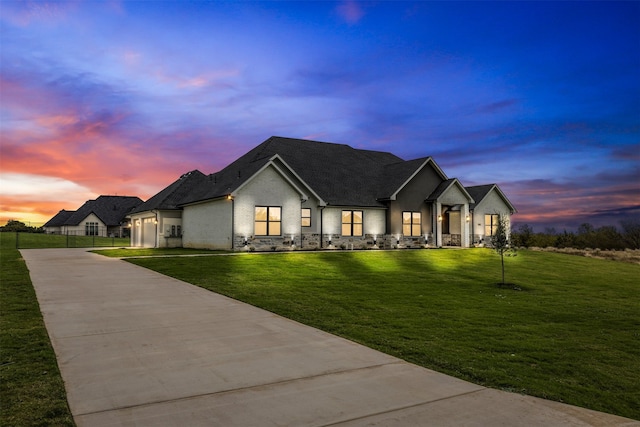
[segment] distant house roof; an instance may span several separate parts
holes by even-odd
[[[147,211],[156,210],[170,210],[179,209],[178,205],[199,186],[206,186],[207,176],[198,170],[194,170],[184,174],[178,179],[158,193],[143,203],[138,205],[128,213],[131,214]]]
[[[63,226],[70,216],[76,212],[62,209],[55,216],[45,223],[43,227],[59,227]]]
[[[466,187],[466,189],[473,198],[475,203],[470,204],[470,210],[472,210],[493,190],[495,190],[509,208],[512,213],[518,212],[514,206],[513,206],[506,196],[500,189],[497,184],[488,184],[484,185]]]
[[[196,189],[182,201],[183,205],[230,195],[277,156],[310,188],[327,204],[341,206],[384,206],[382,201],[394,195],[431,158],[425,158],[406,161],[388,152],[356,149],[347,145],[280,137],[271,137],[217,173],[209,175],[207,184]],[[447,177],[437,168],[444,178]]]
[[[97,199],[87,201],[77,210],[67,218],[63,225],[77,226],[88,216],[92,213],[96,215],[106,226],[115,226],[119,225],[131,209],[142,203],[140,198],[133,196],[108,196],[100,195]]]

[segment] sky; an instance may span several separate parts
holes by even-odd
[[[347,144],[357,148],[391,152],[407,160],[431,155],[449,177],[456,177],[466,186],[497,183],[519,212],[511,218],[514,225],[530,224],[536,231],[574,229],[582,223],[619,226],[620,220],[640,218],[640,1],[492,2],[317,1],[295,2],[15,1],[0,1],[0,224],[13,219],[40,226],[61,209],[74,210],[98,195],[128,195],[146,200],[188,171],[216,172],[272,135]]]

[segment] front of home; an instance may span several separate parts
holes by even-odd
[[[134,196],[118,196],[102,195],[97,198],[86,201],[81,207],[74,211],[62,210],[48,221],[43,227],[46,233],[81,236],[124,237],[129,237],[129,228],[125,217],[134,207],[142,203],[142,200]]]
[[[346,145],[277,137],[273,136],[217,173],[205,175],[198,171],[188,173],[137,208],[130,216],[132,227],[132,245],[150,247],[180,246],[194,248],[240,250],[411,248],[453,246],[467,247],[484,243],[495,229],[492,224],[486,225],[487,217],[492,221],[495,215],[512,215],[516,210],[496,185],[465,188],[457,178],[448,178],[431,157],[406,161],[390,153],[355,149]]]

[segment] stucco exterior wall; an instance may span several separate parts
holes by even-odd
[[[183,225],[182,246],[189,248],[216,249],[230,250],[232,247],[232,216],[234,200],[221,199],[213,201],[184,207],[182,221]]]
[[[64,234],[84,236],[86,231],[85,224],[88,222],[93,222],[97,223],[98,229],[98,236],[107,237],[107,227],[95,214],[91,213],[76,226],[71,226],[69,225],[63,226],[61,231],[63,235]]]
[[[381,208],[340,207],[329,206],[324,208],[322,215],[322,226],[323,232],[322,241],[322,247],[327,248],[345,246],[349,248],[359,249],[373,245],[373,240],[381,241],[386,232],[386,210]],[[342,236],[342,210],[363,210],[363,236]],[[331,247],[327,244],[331,240]]]
[[[474,243],[483,243],[488,244],[488,236],[485,236],[485,215],[498,214],[506,215],[510,219],[510,210],[508,206],[495,190],[490,191],[480,203],[475,206],[473,213],[473,239]],[[510,233],[510,224],[506,229]]]
[[[431,206],[424,202],[433,192],[442,181],[442,179],[430,164],[422,169],[397,195],[396,200],[390,202],[389,209],[387,229],[390,234],[395,235],[402,234],[402,212],[406,211],[413,212],[421,212],[422,216],[422,234],[428,234],[432,233]]]
[[[158,212],[158,232],[157,247],[182,247],[182,210],[167,210]]]
[[[301,195],[274,167],[267,167],[237,192],[235,197],[234,216],[235,222],[234,227],[235,243],[234,248],[241,251],[245,239],[252,250],[269,250],[274,247],[280,249],[300,246],[301,236]],[[255,234],[255,206],[276,207],[281,207],[281,234],[276,236],[261,236]]]

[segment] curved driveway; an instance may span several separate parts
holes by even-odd
[[[83,249],[32,249],[20,251],[26,261],[65,384],[71,410],[78,426],[413,426],[585,426],[640,425],[635,421],[558,403],[482,387],[416,366],[382,353],[189,284],[122,261],[90,253]]]

